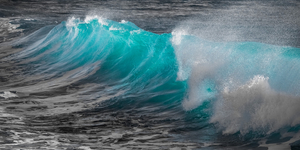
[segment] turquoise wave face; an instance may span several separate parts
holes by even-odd
[[[157,108],[163,110],[172,109],[189,111],[194,110],[201,115],[205,115],[206,120],[217,125],[227,134],[239,132],[247,133],[253,130],[263,130],[267,132],[272,132],[287,126],[296,126],[300,124],[299,111],[300,101],[299,94],[300,80],[299,76],[300,52],[298,48],[274,46],[260,43],[248,42],[237,43],[233,42],[225,43],[206,41],[187,33],[183,29],[175,30],[170,34],[156,34],[142,30],[132,23],[124,21],[117,22],[97,17],[88,17],[84,20],[73,18],[56,26],[43,38],[28,46],[22,51],[12,56],[32,68],[24,75],[37,76],[41,75],[46,79],[55,79],[51,86],[47,85],[44,90],[51,90],[53,83],[57,87],[73,84],[84,85],[78,93],[84,99],[99,101],[108,100],[118,97],[122,99],[138,99],[142,102],[133,104],[127,103],[136,107],[146,107],[149,103],[161,105]],[[203,112],[207,109],[211,110],[208,116]]]
[[[78,19],[73,18],[67,22],[63,22],[51,30],[47,36],[21,52],[18,56],[28,61],[32,64],[36,65],[32,73],[41,74],[46,74],[56,76],[72,71],[72,75],[69,75],[69,78],[79,78],[87,82],[98,83],[108,82],[126,86],[126,91],[133,93],[139,92],[143,90],[158,91],[165,88],[165,84],[170,84],[169,81],[175,81],[177,69],[176,59],[172,45],[170,41],[171,34],[164,34],[160,35],[145,31],[139,28],[132,23],[128,22],[118,22],[97,18],[83,21]]]

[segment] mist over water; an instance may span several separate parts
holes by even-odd
[[[45,148],[60,149],[207,149],[293,149],[299,147],[299,108],[300,100],[299,93],[300,81],[298,77],[300,71],[297,66],[300,62],[299,53],[299,18],[297,14],[299,5],[297,1],[280,2],[276,1],[208,1],[204,2],[180,1],[151,1],[139,2],[135,1],[85,2],[29,2],[5,1],[0,7],[11,6],[4,9],[2,16],[1,36],[0,67],[1,128],[1,148],[17,149],[23,147],[27,149]],[[52,6],[51,10],[47,8],[39,15],[34,15],[35,9],[31,9],[28,5],[35,5],[43,9],[42,5]],[[13,8],[17,8],[23,15],[18,14]],[[66,10],[57,9],[62,7]]]

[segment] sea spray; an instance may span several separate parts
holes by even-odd
[[[224,134],[232,134],[238,132],[245,134],[255,130],[262,133],[270,133],[288,126],[295,126],[300,124],[299,110],[300,99],[299,94],[300,80],[298,77],[300,73],[299,67],[295,67],[300,65],[299,49],[291,47],[283,47],[251,42],[213,42],[203,40],[188,32],[192,32],[181,28],[172,31],[172,41],[179,66],[178,67],[177,79],[183,81],[187,81],[188,85],[186,95],[182,102],[183,108],[188,111],[192,110],[200,106],[206,101],[211,101],[214,105],[210,122],[218,125]]]

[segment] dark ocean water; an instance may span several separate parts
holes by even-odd
[[[178,1],[139,1],[135,0],[115,1],[54,1],[17,1],[0,0],[0,149],[169,149],[173,150],[184,149],[300,149],[300,77],[300,2],[296,0],[284,1],[269,0],[265,1],[240,1],[236,0],[220,1]]]

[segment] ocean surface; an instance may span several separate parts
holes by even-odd
[[[33,0],[0,0],[0,149],[7,150],[31,149],[76,150],[107,149],[120,149],[124,150],[139,149],[152,150],[156,149],[183,150],[197,149],[212,150],[216,149],[241,150],[271,150],[300,149],[300,0],[209,0],[205,1],[187,0],[114,0],[110,1],[56,0],[43,1]]]

